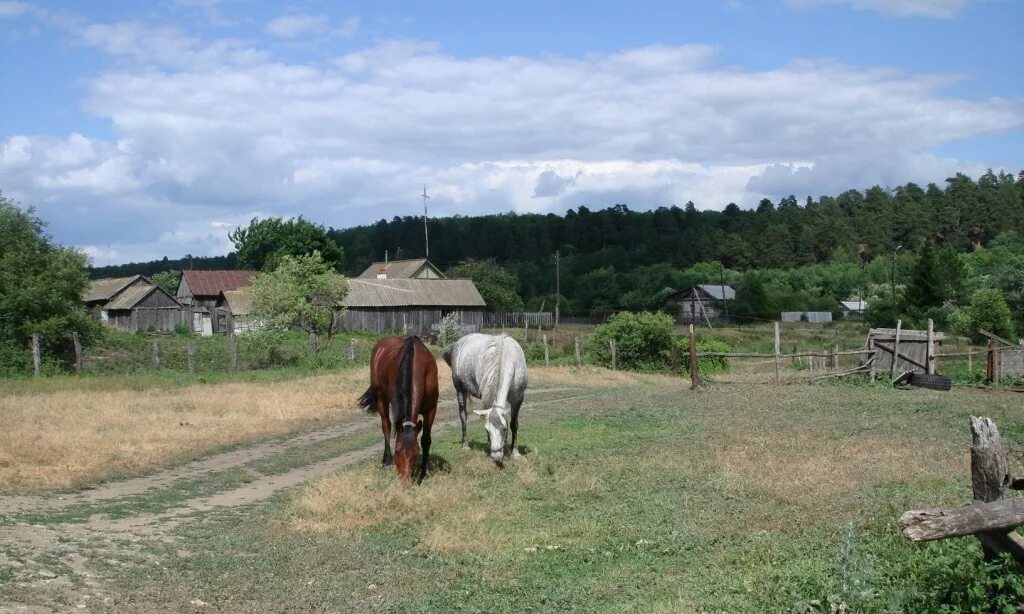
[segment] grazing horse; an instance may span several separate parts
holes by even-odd
[[[525,356],[521,346],[513,339],[503,334],[496,336],[476,333],[465,336],[446,348],[443,353],[445,361],[451,366],[454,387],[456,392],[462,429],[462,445],[464,449],[468,448],[467,430],[467,395],[482,399],[484,408],[473,412],[486,418],[485,428],[489,438],[489,456],[499,464],[504,460],[506,431],[511,428],[511,452],[514,459],[519,453],[515,446],[520,408],[523,402],[528,378]]]
[[[421,434],[422,458],[418,480],[420,483],[427,475],[432,423],[435,417],[438,395],[437,364],[431,353],[417,336],[385,338],[378,342],[372,351],[370,367],[370,385],[358,401],[368,413],[377,412],[381,418],[384,443],[382,466],[394,464],[401,481],[411,483],[418,450],[417,436]],[[396,432],[393,456],[390,444],[392,427]]]

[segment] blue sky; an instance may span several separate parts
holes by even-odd
[[[1024,169],[1024,2],[1016,0],[794,0],[618,3],[520,2],[508,6],[477,2],[261,3],[242,0],[186,0],[145,3],[0,1],[0,190],[26,204],[35,204],[58,240],[81,246],[100,264],[166,256],[218,254],[228,250],[227,231],[256,215],[300,215],[338,228],[416,212],[418,190],[427,183],[434,215],[508,211],[561,211],[582,204],[597,207],[624,202],[637,209],[695,201],[700,208],[719,209],[731,201],[750,207],[763,197],[830,194],[852,187],[942,180],[953,173]]]

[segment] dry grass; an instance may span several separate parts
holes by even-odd
[[[434,553],[481,552],[505,545],[512,537],[501,532],[499,525],[521,511],[521,504],[501,488],[482,488],[472,476],[493,471],[493,464],[479,453],[465,453],[466,458],[458,459],[458,468],[431,476],[428,486],[405,486],[395,480],[393,472],[374,466],[368,466],[327,476],[305,487],[294,501],[289,516],[289,528],[297,531],[350,533],[368,528],[413,524],[418,526],[420,534],[418,548]],[[529,461],[521,460],[518,469],[527,475],[536,475]]]
[[[594,366],[585,366],[581,368],[562,366],[551,366],[547,367],[530,367],[530,387],[570,387],[611,389],[634,385],[647,385],[689,387],[689,380],[675,376],[659,374],[646,374],[624,371],[616,371]]]
[[[283,382],[198,385],[178,389],[120,390],[66,390],[44,394],[11,395],[0,398],[0,490],[22,492],[72,487],[110,475],[144,472],[227,445],[273,436],[331,421],[337,421],[340,415],[357,412],[356,401],[368,378],[364,370]]]

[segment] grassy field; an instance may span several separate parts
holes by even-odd
[[[483,457],[484,431],[477,421],[471,427],[472,451],[460,450],[449,390],[444,393],[434,450],[433,476],[419,487],[399,487],[392,472],[379,470],[379,430],[373,418],[355,413],[334,415],[316,437],[285,439],[235,460],[181,473],[158,488],[127,490],[109,499],[60,501],[45,495],[28,505],[0,496],[0,604],[105,610],[340,611],[548,611],[729,612],[850,611],[989,611],[1022,587],[1010,575],[982,562],[978,546],[969,538],[913,547],[900,538],[895,520],[903,510],[969,502],[969,415],[991,415],[1014,447],[1024,444],[1024,403],[1019,395],[995,391],[898,391],[882,385],[710,386],[690,392],[679,378],[553,367],[534,369],[520,436],[526,456],[500,470]],[[341,376],[328,382],[296,379],[291,394],[325,385],[354,395],[363,382]],[[236,384],[254,400],[282,382]],[[154,466],[178,461],[172,454],[153,461]],[[267,404],[287,404],[287,394]]]

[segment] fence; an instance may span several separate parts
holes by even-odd
[[[485,328],[551,328],[554,324],[554,318],[552,313],[548,312],[485,312],[483,322]]]

